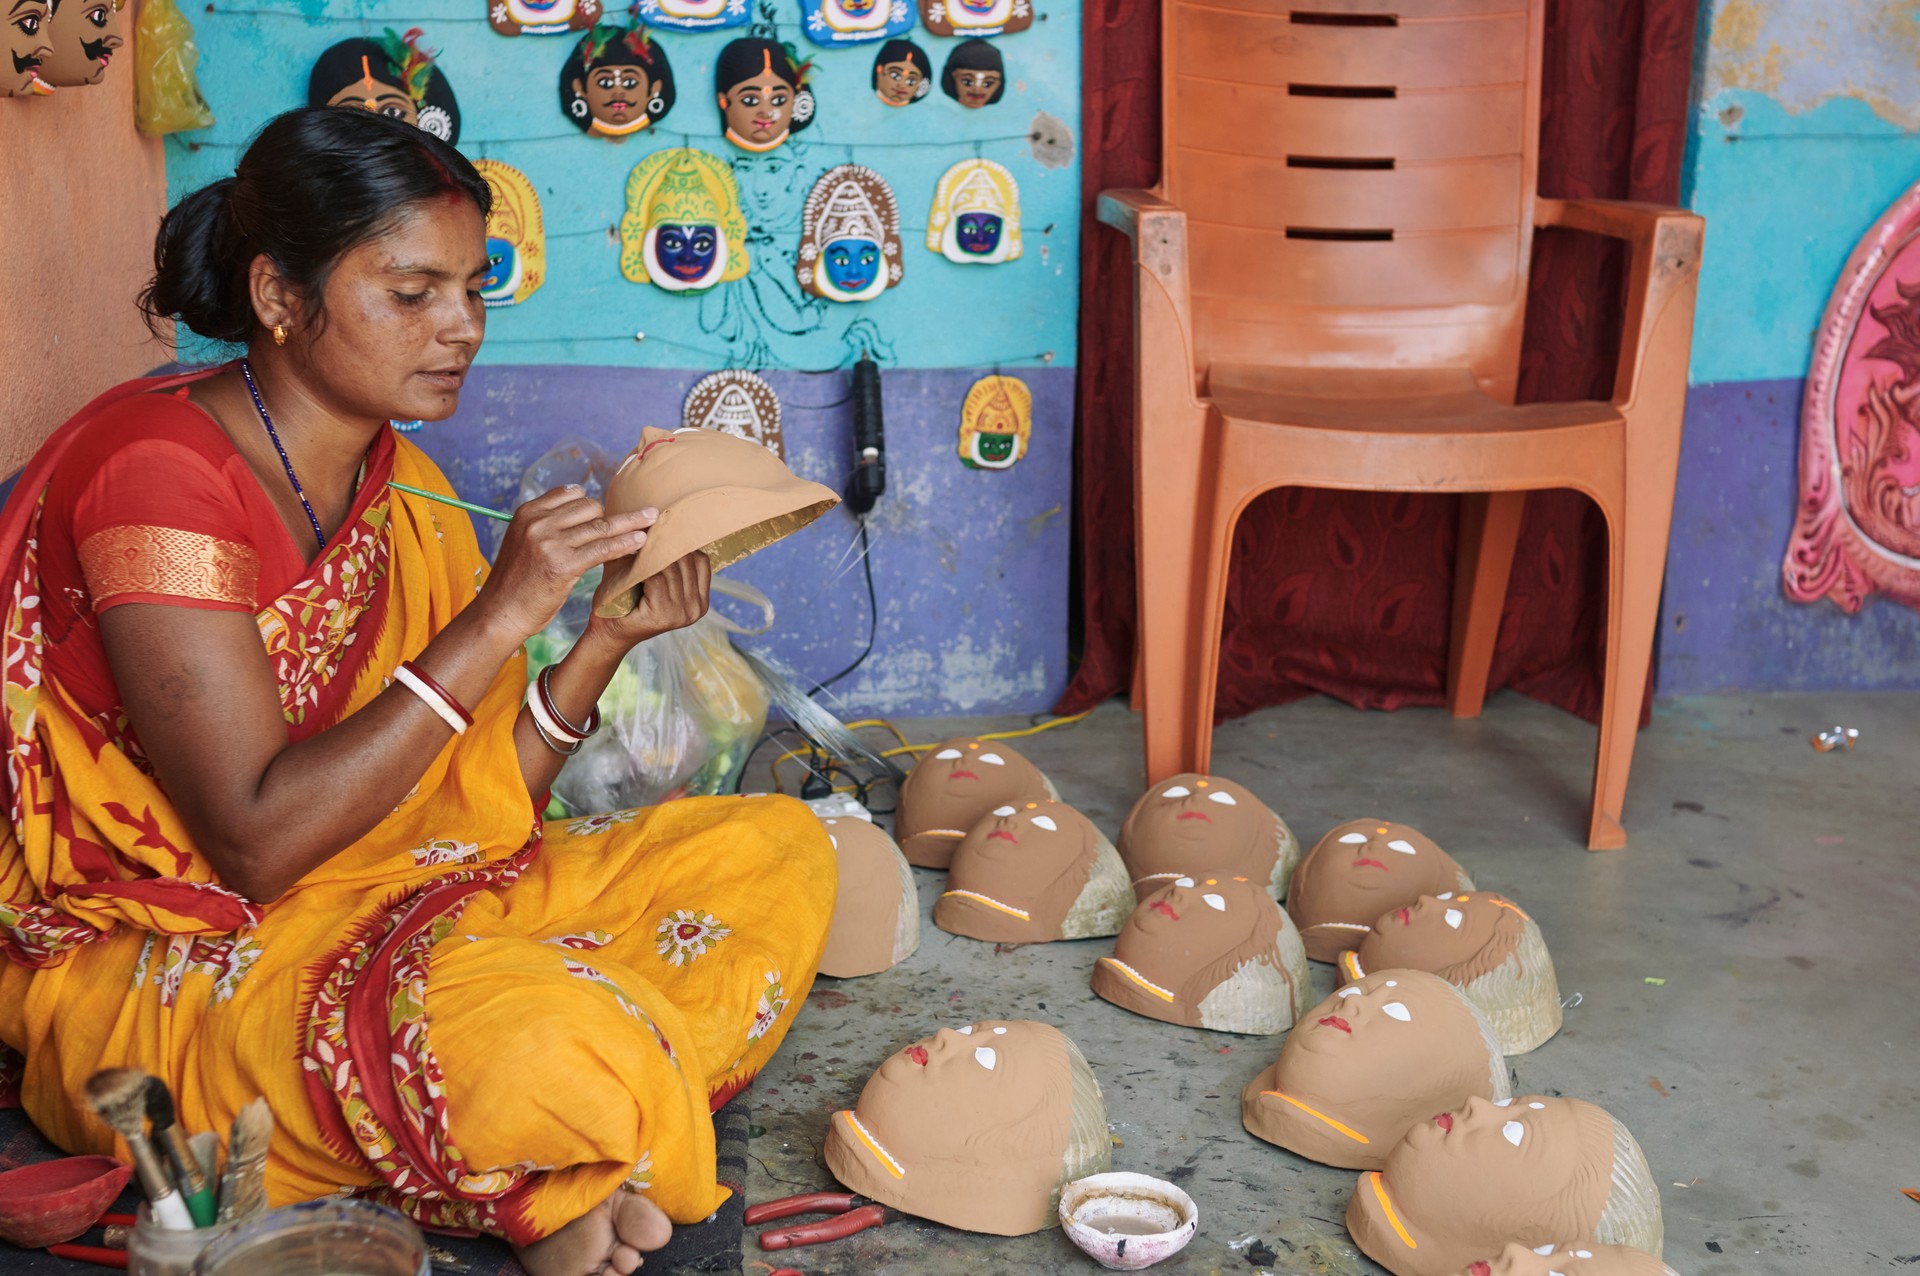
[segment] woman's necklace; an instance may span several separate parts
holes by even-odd
[[[243,357],[240,363],[242,374],[259,415],[274,445],[295,493],[307,515],[320,550],[324,552],[326,544],[325,536],[266,408],[251,372],[249,361]]]

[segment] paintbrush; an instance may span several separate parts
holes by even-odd
[[[232,1122],[228,1146],[226,1170],[221,1182],[218,1221],[223,1224],[242,1221],[265,1210],[264,1173],[266,1156],[274,1127],[274,1119],[267,1101],[262,1097],[245,1106]]]
[[[97,1071],[85,1085],[87,1098],[94,1111],[126,1141],[155,1223],[166,1230],[193,1231],[193,1217],[180,1193],[176,1190],[145,1132],[146,1076],[137,1069],[115,1068]]]
[[[149,1076],[146,1083],[145,1105],[153,1140],[164,1148],[172,1167],[176,1182],[197,1227],[210,1227],[216,1222],[217,1210],[211,1186],[181,1127],[176,1124],[174,1103],[168,1087],[160,1078]]]
[[[512,522],[512,514],[462,500],[438,493],[390,480],[387,485],[396,490],[441,504],[447,505],[485,516],[498,521]]]

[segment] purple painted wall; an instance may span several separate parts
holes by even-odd
[[[1010,369],[1033,390],[1034,429],[1026,457],[1008,471],[967,470],[957,458],[960,407],[970,385],[993,369],[885,371],[882,380],[887,433],[888,490],[868,521],[881,622],[872,658],[836,688],[842,716],[1033,713],[1049,708],[1065,684],[1071,476],[1072,369]],[[466,499],[499,507],[513,503],[525,467],[570,433],[597,444],[617,459],[632,447],[643,425],[677,427],[684,394],[701,373],[633,368],[493,365],[473,369],[458,415],[413,434]],[[811,527],[731,568],[727,574],[765,590],[776,606],[775,628],[764,637],[741,640],[808,678],[824,678],[852,661],[865,641],[868,610],[852,518],[839,508]],[[852,461],[848,375],[766,372],[781,399],[788,463],[795,472],[843,492]]]
[[[1920,689],[1920,614],[1877,598],[1852,618],[1827,601],[1803,606],[1785,598],[1780,569],[1796,501],[1801,379],[1779,379],[1694,386],[1689,392],[1659,641],[1657,689],[1663,694],[1751,691]]]

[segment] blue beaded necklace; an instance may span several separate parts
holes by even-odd
[[[298,478],[290,459],[265,406],[252,374],[249,361],[243,357],[239,365],[254,404],[282,462],[293,489],[307,515],[320,550],[325,551],[326,539],[316,516]]]

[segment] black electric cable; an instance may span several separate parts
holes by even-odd
[[[877,600],[869,549],[867,520],[863,517],[858,520],[861,559],[869,608],[869,630],[863,650],[855,660],[833,676],[815,684],[807,694],[811,697],[839,682],[857,670],[868,658],[874,649],[877,633]]]

